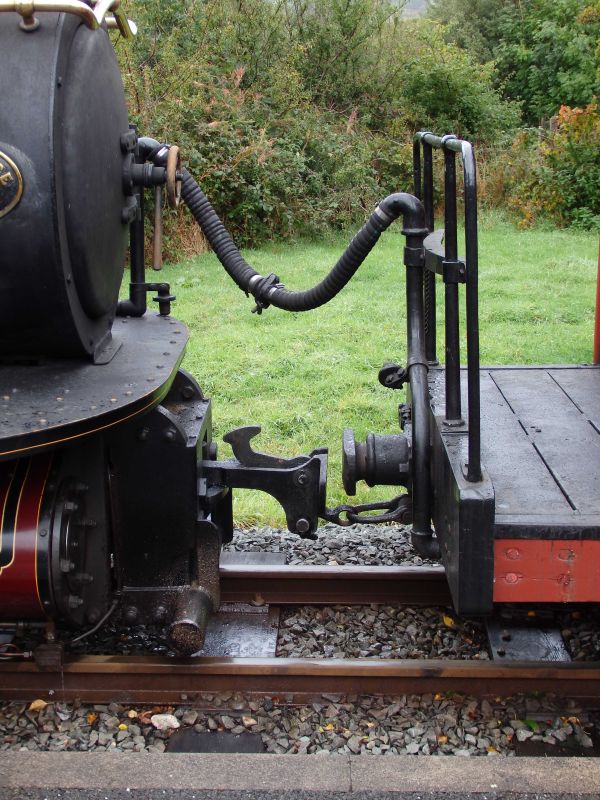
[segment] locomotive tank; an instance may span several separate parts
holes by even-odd
[[[72,0],[62,3],[0,4],[0,93],[4,102],[0,123],[0,355],[2,435],[0,450],[0,618],[5,621],[43,620],[85,629],[99,624],[120,605],[128,621],[154,621],[169,626],[174,645],[188,653],[201,646],[207,614],[218,605],[218,551],[231,531],[230,497],[212,497],[210,506],[198,498],[201,460],[211,457],[210,405],[193,379],[179,368],[187,339],[186,327],[169,317],[169,301],[161,284],[159,314],[116,317],[128,245],[139,253],[141,244],[131,231],[143,232],[141,189],[135,182],[137,136],[129,123],[123,87],[108,26],[130,37],[133,28],[115,2],[82,3]]]
[[[120,73],[112,45],[106,32],[88,28],[77,15],[50,13],[41,15],[36,30],[29,31],[15,21],[16,14],[0,14],[0,40],[2,44],[0,143],[2,245],[0,249],[0,356],[18,358],[97,356],[109,340],[123,273],[128,236],[128,201],[122,182],[124,154],[121,138],[129,133],[129,122]]]

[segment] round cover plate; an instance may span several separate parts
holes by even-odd
[[[0,150],[0,219],[14,209],[19,202],[23,192],[23,181],[21,173],[15,162]]]

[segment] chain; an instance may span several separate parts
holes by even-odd
[[[410,495],[405,494],[394,497],[390,500],[352,506],[348,505],[341,505],[333,509],[326,509],[321,516],[329,522],[345,527],[357,523],[365,523],[372,524],[393,522],[408,523],[412,520],[412,500]],[[385,512],[380,514],[364,513],[378,511]]]

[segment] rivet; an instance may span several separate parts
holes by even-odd
[[[519,578],[519,576],[515,573],[506,573],[505,579],[508,584],[514,584],[518,582]]]
[[[150,431],[148,427],[142,427],[138,432],[137,437],[140,441],[144,441],[148,438]]]
[[[565,561],[571,561],[575,559],[575,554],[573,550],[569,549],[563,549],[558,552],[558,559]]]
[[[516,548],[508,548],[506,551],[506,556],[508,559],[515,560],[519,558],[520,556],[520,551]]]

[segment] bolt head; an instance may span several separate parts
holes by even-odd
[[[305,518],[300,518],[296,523],[296,533],[302,534],[307,533],[310,529],[310,525],[309,521]]]
[[[296,474],[295,481],[299,486],[304,486],[308,483],[309,479],[308,475],[305,471],[301,471]]]

